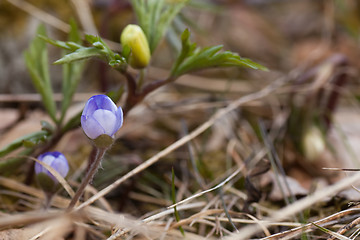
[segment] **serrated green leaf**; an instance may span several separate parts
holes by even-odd
[[[71,41],[69,41],[65,43],[70,49],[72,51],[76,51],[76,50],[81,48],[84,47],[79,44]]]
[[[60,41],[51,39],[46,36],[42,35],[38,35],[39,38],[48,43],[57,47],[58,47],[62,48],[66,50],[73,51],[77,50],[79,48],[75,48],[75,49],[72,47],[76,47],[71,45],[72,44],[67,44],[67,42]]]
[[[24,53],[25,61],[27,67],[31,76],[33,84],[42,97],[42,102],[43,102],[48,113],[54,122],[57,122],[56,115],[56,107],[55,102],[53,98],[53,93],[51,85],[48,64],[48,53],[47,49],[46,44],[41,38],[37,37],[32,41],[28,50]],[[44,25],[40,25],[37,30],[37,34],[46,37],[46,31]]]
[[[41,36],[42,39],[49,43],[53,45],[65,49],[71,52],[64,56],[60,59],[54,62],[54,64],[66,64],[85,59],[93,57],[97,57],[105,59],[109,62],[115,60],[120,60],[122,64],[126,64],[125,59],[121,57],[116,53],[114,53],[104,41],[98,36],[89,35],[85,35],[85,39],[93,46],[91,47],[85,47],[80,44],[81,40],[79,31],[76,36],[77,29],[75,30],[71,30],[69,39],[70,41],[66,42],[58,41],[50,39],[45,36]],[[74,24],[71,24],[72,28],[78,28]]]
[[[176,61],[173,66],[171,71],[172,75],[177,70],[179,66],[185,59],[186,58],[194,54],[194,52],[196,48],[196,43],[191,43],[190,40],[190,31],[187,29],[185,29],[181,36],[182,46],[182,50]]]
[[[182,49],[176,61],[173,66],[170,76],[177,77],[186,73],[202,69],[216,67],[245,67],[262,70],[267,70],[267,68],[251,60],[246,58],[242,58],[236,53],[229,51],[220,52],[223,47],[222,45],[215,46],[202,48],[196,48],[196,44],[190,42],[190,32],[186,29],[183,33],[181,37],[182,41]]]
[[[85,39],[90,43],[96,48],[100,50],[102,50],[103,55],[107,58],[108,61],[115,60],[115,55],[117,54],[113,52],[110,48],[101,38],[102,37],[90,35],[85,35]]]
[[[77,50],[76,51],[66,55],[60,59],[54,62],[54,64],[66,64],[81,60],[88,58],[95,57],[99,57],[103,56],[103,51],[97,48],[91,47],[87,47],[89,48],[81,48]]]

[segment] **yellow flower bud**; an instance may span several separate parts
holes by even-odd
[[[308,128],[304,134],[302,141],[303,141],[303,147],[304,155],[307,159],[311,161],[316,159],[324,151],[326,147],[322,132],[321,132],[319,128],[315,126],[312,126]]]
[[[131,53],[129,61],[130,65],[134,68],[139,69],[146,67],[149,63],[150,59],[150,50],[147,39],[143,31],[139,26],[131,24],[127,25],[129,26],[126,26],[122,33],[120,38],[122,46],[127,46],[131,49]]]

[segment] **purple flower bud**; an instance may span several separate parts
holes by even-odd
[[[87,136],[91,139],[95,139],[104,134],[113,137],[122,125],[123,121],[123,113],[121,107],[117,108],[115,104],[108,96],[104,95],[95,95],[88,100],[82,113],[81,120],[81,124],[84,131]]]
[[[50,166],[55,170],[63,177],[65,178],[67,176],[69,169],[68,161],[67,160],[63,154],[59,152],[47,152],[38,156],[38,160],[49,165]],[[37,176],[38,174],[43,173],[50,177],[54,182],[54,184],[58,182],[56,178],[43,166],[40,164],[36,162],[35,165],[35,172]]]

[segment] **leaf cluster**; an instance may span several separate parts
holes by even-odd
[[[81,37],[77,26],[75,22],[71,20],[70,24],[71,28],[69,35],[69,42],[64,42],[53,40],[47,37],[46,30],[44,25],[39,25],[37,32],[38,37],[33,40],[29,48],[24,54],[26,65],[30,73],[33,84],[42,97],[42,100],[49,115],[57,125],[61,125],[77,87],[84,68],[85,62],[79,62],[69,65],[70,61],[62,60],[72,58],[72,53],[66,54],[70,52],[75,52],[84,47],[81,46],[82,42]],[[59,118],[56,115],[57,110],[54,98],[53,97],[53,93],[49,71],[48,52],[46,42],[48,42],[64,49],[64,57],[60,59],[60,63],[64,63],[63,68],[63,77],[62,88],[63,100],[61,110],[61,114]]]
[[[61,105],[61,114],[57,118],[57,109],[53,95],[53,90],[51,84],[51,78],[49,73],[48,50],[45,42],[50,41],[57,46],[61,46],[64,50],[63,54],[67,54],[71,51],[81,48],[82,41],[78,28],[74,21],[70,22],[71,27],[68,44],[48,38],[44,24],[40,25],[37,30],[38,37],[34,38],[28,49],[24,54],[25,62],[30,74],[32,82],[36,89],[40,94],[44,105],[47,112],[55,124],[55,126],[45,121],[41,121],[42,130],[22,137],[15,140],[0,150],[0,157],[3,157],[16,150],[22,147],[25,147],[19,154],[19,156],[31,155],[39,145],[45,145],[55,134],[60,135],[74,126],[78,126],[80,117],[78,115],[70,119],[63,127],[63,120],[68,108],[72,102],[72,98],[76,90],[81,77],[85,64],[84,60],[69,64],[67,63],[63,65],[63,76],[62,89],[63,99]],[[11,170],[11,166],[15,166],[20,164],[26,159],[22,157],[8,159],[0,164],[0,172]],[[47,41],[43,41],[45,38]]]
[[[255,69],[263,70],[267,70],[267,68],[249,59],[240,57],[238,54],[230,51],[220,51],[224,46],[220,45],[202,48],[197,48],[196,43],[192,43],[190,40],[190,32],[187,28],[182,34],[181,38],[182,42],[182,48],[180,53],[175,63],[172,68],[171,73],[172,77],[177,77],[190,72],[202,69],[216,67],[245,67]]]
[[[117,53],[113,52],[105,42],[98,36],[89,35],[85,35],[85,40],[92,46],[86,47],[81,45],[77,43],[70,40],[66,42],[51,39],[44,36],[39,36],[44,40],[49,43],[53,45],[64,49],[70,52],[58,60],[53,63],[55,64],[67,64],[72,63],[76,61],[87,59],[94,57],[100,58],[108,62],[110,66],[117,68],[126,68],[126,59],[122,56]]]

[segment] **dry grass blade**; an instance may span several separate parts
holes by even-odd
[[[53,16],[31,4],[25,1],[21,0],[7,0],[8,2],[22,10],[26,12],[30,15],[40,20],[40,21],[49,25],[64,32],[69,32],[70,30],[70,25],[60,19]],[[116,50],[120,50],[121,48],[119,43],[112,41],[104,39],[104,41],[108,44],[111,49]],[[87,30],[94,31],[93,29],[85,29]]]
[[[265,223],[269,226],[275,226],[294,227],[301,227],[302,225],[301,223],[289,222],[272,222],[261,220],[259,220],[254,217],[250,215],[247,215],[247,216],[252,219],[248,219],[232,218],[233,222],[237,223],[250,224],[259,224],[261,225]],[[217,217],[211,216],[206,216],[203,218],[209,220],[213,221],[217,220],[222,222],[226,222],[229,220],[225,217],[221,217],[215,216]]]
[[[360,218],[358,218],[356,219],[350,223],[343,227],[335,234],[330,234],[333,236],[327,240],[331,240],[335,238],[333,237],[338,237],[337,235],[343,236],[340,234],[344,234],[347,231],[356,227],[360,222]]]
[[[209,209],[211,210],[202,211],[193,215],[190,217],[186,219],[183,219],[172,226],[171,228],[174,229],[180,226],[182,226],[186,224],[188,224],[193,221],[205,217],[205,216],[214,214],[218,213],[222,213],[225,211],[222,209]]]
[[[34,212],[30,212],[22,214],[15,214],[0,218],[0,228],[10,228],[15,226],[31,224],[44,221],[50,219],[52,219],[57,218],[65,214],[63,212],[59,212],[53,213],[43,211],[38,211]]]
[[[179,202],[168,207],[168,208],[172,208],[182,204],[196,198],[201,196],[205,194],[213,191],[222,187],[230,181],[236,176],[243,170],[244,165],[239,168],[223,181],[214,187],[200,192],[189,197]],[[261,159],[266,153],[266,151],[264,148],[263,150],[258,152],[256,156],[253,158],[257,159]]]
[[[12,179],[7,178],[0,176],[0,185],[2,185],[4,187],[15,190],[19,192],[25,193],[36,197],[40,199],[44,198],[44,195],[41,190],[28,186],[27,186]]]
[[[334,232],[318,225],[314,223],[311,224],[318,228],[322,231],[332,236],[332,238],[336,238],[342,240],[349,240],[351,239],[347,237],[340,234],[336,232]]]
[[[238,168],[238,169],[222,182],[214,187],[206,190],[193,195],[179,202],[168,207],[168,208],[172,208],[182,204],[196,198],[220,188],[230,181],[232,179],[238,174],[242,171],[243,168]]]
[[[354,183],[360,181],[360,172],[354,175],[346,178],[332,185],[315,192],[315,193],[295,202],[295,203],[289,205],[283,208],[271,215],[265,220],[270,221],[280,221],[288,218],[300,212],[309,207],[317,202],[322,200],[327,197],[333,196],[340,191],[345,189],[349,187]],[[224,238],[224,239],[228,240],[235,239],[246,239],[250,238],[253,234],[257,233],[261,228],[257,225],[253,225],[242,228],[239,233],[233,234]],[[276,239],[275,235],[263,239]],[[264,226],[268,226],[268,224],[264,223]],[[316,224],[320,224],[317,221]],[[355,209],[358,211],[360,209]]]
[[[66,23],[40,9],[29,3],[25,1],[19,0],[6,0],[10,3],[26,12],[31,15],[34,16],[41,21],[50,25],[65,32],[69,32],[70,28],[69,24]]]
[[[53,239],[57,239],[62,236],[66,236],[68,232],[72,229],[72,224],[74,220],[72,216],[68,215],[63,215],[63,216],[55,218],[49,221],[43,222],[38,224],[38,226],[32,226],[29,228],[38,228],[39,233],[35,235],[31,238],[28,240],[47,239],[51,240]]]
[[[44,167],[54,176],[67,192],[69,195],[69,196],[73,197],[75,193],[74,192],[70,186],[64,178],[55,170],[49,165],[45,163],[38,160],[39,159],[28,157],[31,159],[36,162],[40,164]]]
[[[152,157],[110,185],[102,190],[97,194],[92,197],[88,200],[76,208],[77,211],[82,208],[91,204],[101,197],[106,195],[125,181],[138,173],[144,170],[161,159],[163,157],[167,155],[182,146],[189,141],[193,139],[198,136],[213,125],[216,121],[237,108],[246,103],[263,98],[267,96],[271,93],[275,91],[286,83],[288,79],[281,78],[259,91],[242,97],[236,100],[231,103],[226,107],[216,112],[209,120],[205,122],[189,134],[185,136]]]
[[[172,214],[174,213],[174,209],[168,209],[166,210],[161,212],[146,218],[142,221],[147,222],[151,222],[155,220],[163,217],[167,215]],[[179,211],[185,210],[202,207],[203,206],[205,205],[205,202],[198,202],[196,203],[192,203],[185,205],[180,206],[176,209]]]
[[[71,1],[74,6],[75,11],[76,11],[82,26],[86,33],[94,35],[98,35],[98,32],[94,22],[94,19],[91,13],[91,10],[89,4],[91,2],[84,0],[73,0]]]

